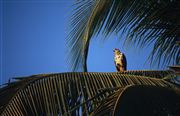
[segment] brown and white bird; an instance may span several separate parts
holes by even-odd
[[[127,70],[127,61],[125,55],[118,49],[116,48],[112,51],[114,51],[114,60],[116,68],[118,72],[123,72]]]

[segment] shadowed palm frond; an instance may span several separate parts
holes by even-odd
[[[171,70],[177,74],[179,74],[180,76],[180,65],[177,65],[173,66],[169,66],[170,70]]]
[[[100,116],[112,116],[115,106],[117,100],[119,95],[128,87],[130,86],[128,86],[126,87],[118,88],[116,91],[108,96],[107,97],[107,98],[102,101],[99,105],[91,114],[93,116],[93,115]]]
[[[93,111],[91,115],[104,116],[113,116],[118,115],[129,116],[134,115],[132,116],[137,116],[141,115],[143,116],[147,115],[151,116],[162,115],[167,115],[176,116],[180,115],[180,89],[172,89],[160,87],[145,85],[147,86],[141,85],[132,85],[134,86],[129,86],[122,88],[121,88],[112,94],[108,97]]]
[[[22,79],[18,78],[20,80],[14,83],[16,84],[15,88],[10,85],[0,89],[0,99],[4,98],[0,102],[0,111],[2,115],[71,115],[73,114],[78,115],[80,112],[84,115],[90,114],[100,103],[103,100],[109,95],[113,93],[119,87],[124,87],[128,85],[148,85],[164,87],[173,88],[178,88],[174,85],[161,79],[151,78],[146,78],[143,76],[132,75],[115,73],[58,73],[60,74],[55,74],[39,75],[35,76]],[[11,91],[13,93],[7,93]]]
[[[150,60],[159,65],[166,65],[171,63],[176,64],[180,64],[179,54],[180,49],[179,45],[180,37],[180,1],[176,0],[164,0],[160,1],[156,0],[88,0],[90,1],[84,0],[86,1],[81,1],[75,5],[76,7],[74,15],[72,17],[71,25],[72,29],[69,34],[68,40],[68,44],[70,48],[70,63],[74,70],[83,69],[87,72],[87,66],[86,62],[88,54],[89,45],[92,37],[100,32],[102,32],[106,37],[113,33],[118,33],[121,35],[126,34],[125,45],[133,45],[141,47],[151,44],[154,44],[154,47],[149,58]]]
[[[22,88],[32,81],[33,80],[36,78],[32,79],[25,78],[27,79],[22,79],[24,80],[14,82],[8,83],[7,84],[2,86],[0,89],[0,100],[1,98],[0,103],[0,113],[1,113],[10,100],[14,97],[15,93],[16,93]]]
[[[101,22],[103,21],[104,22],[106,17],[107,17],[106,9],[111,1],[99,0],[100,1],[92,0],[87,0],[85,1],[81,1],[76,4],[77,6],[74,10],[74,15],[73,13],[71,24],[72,28],[68,37],[67,41],[69,53],[68,61],[73,71],[77,71],[79,68],[83,70],[85,72],[87,72],[87,65],[86,61],[87,59],[90,40],[95,34],[99,32],[102,27],[102,26]],[[103,14],[103,18],[102,16]]]
[[[170,75],[174,75],[174,72],[173,71],[165,70],[127,70],[129,71],[125,71],[120,74],[127,74],[136,75],[148,77],[154,78],[158,78],[161,79],[165,77]]]

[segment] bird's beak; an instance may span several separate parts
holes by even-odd
[[[114,48],[113,51],[114,53],[116,50],[116,48]]]

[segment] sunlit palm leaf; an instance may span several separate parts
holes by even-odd
[[[82,69],[83,66],[84,71],[87,71],[87,66],[86,62],[88,54],[88,50],[91,38],[95,35],[102,31],[105,36],[107,36],[113,33],[117,33],[126,35],[125,45],[133,45],[142,47],[154,43],[154,48],[149,59],[163,65],[171,63],[180,64],[180,57],[179,59],[180,49],[179,45],[180,37],[180,1],[176,0],[116,0],[86,0],[82,1],[75,5],[77,6],[72,17],[72,21],[71,25],[72,29],[70,33],[68,38],[69,38],[68,42],[70,49],[70,63],[74,70]],[[123,33],[119,33],[122,29]]]
[[[180,115],[180,89],[172,89],[159,87],[151,86],[138,85],[134,85],[132,86],[128,86],[124,88],[121,88],[108,97],[100,104],[98,108],[96,108],[92,114],[92,115],[103,116],[107,115],[108,116],[115,115],[132,116],[130,115],[136,116],[143,115],[141,116],[148,115],[152,116],[161,115],[167,115],[176,116]]]
[[[58,74],[39,75],[27,78],[28,81],[25,79],[19,79],[16,86],[17,90],[10,94],[11,97],[9,98],[9,93],[3,91],[2,87],[0,93],[0,98],[3,97],[9,100],[1,101],[1,114],[4,115],[68,115],[82,113],[87,115],[95,109],[100,103],[103,100],[114,91],[118,87],[124,87],[128,85],[148,85],[159,86],[164,87],[177,88],[176,86],[172,84],[160,79],[150,78],[146,78],[142,76],[124,74],[116,73],[62,73]],[[6,91],[12,90],[8,85]],[[23,86],[19,85],[18,84],[24,83]]]

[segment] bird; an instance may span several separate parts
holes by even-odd
[[[118,72],[123,72],[127,70],[127,63],[126,56],[118,49],[116,48],[112,51],[114,51],[114,61],[116,68]]]

